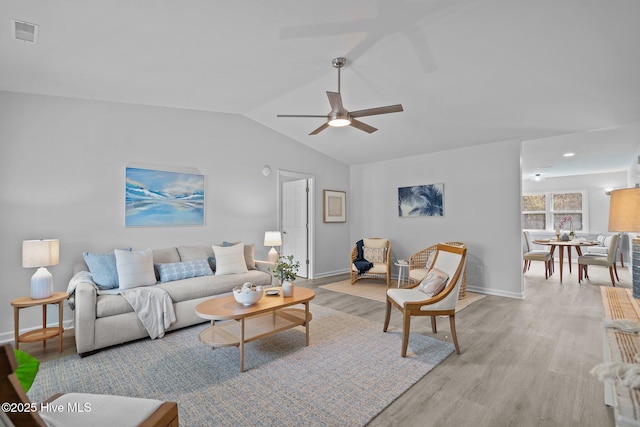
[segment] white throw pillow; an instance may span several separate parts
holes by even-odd
[[[420,290],[426,294],[428,298],[435,296],[439,293],[444,289],[449,278],[447,274],[435,268],[430,270],[426,277],[422,281],[418,288]]]
[[[215,255],[216,263],[216,270],[215,275],[222,275],[243,273],[247,273],[248,271],[244,256],[244,243],[239,243],[232,246],[212,246]]]
[[[150,248],[138,251],[115,250],[116,264],[118,275],[119,289],[128,289],[143,286],[153,285],[157,283],[153,263],[153,253]]]

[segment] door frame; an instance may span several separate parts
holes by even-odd
[[[307,271],[308,279],[314,279],[315,275],[315,186],[315,176],[309,174],[279,169],[277,172],[277,218],[278,230],[282,232],[282,184],[285,182],[306,179],[308,183],[309,190],[307,194],[307,218],[308,222],[307,245],[307,257],[309,262]]]

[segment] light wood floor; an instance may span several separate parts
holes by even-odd
[[[369,426],[470,426],[477,427],[516,426],[614,426],[613,411],[603,404],[603,385],[588,373],[595,365],[602,362],[602,312],[599,285],[611,286],[605,268],[601,276],[595,267],[590,268],[591,280],[578,285],[576,269],[571,275],[565,270],[564,284],[560,285],[557,272],[548,280],[544,279],[543,270],[535,264],[525,275],[526,299],[520,300],[490,296],[472,304],[457,314],[456,322],[462,354],[451,355],[374,419]],[[384,303],[321,289],[320,285],[346,279],[345,275],[315,280],[297,279],[296,285],[314,288],[317,293],[313,303],[359,316],[380,323],[381,331],[384,314]],[[448,319],[438,319],[438,334],[431,334],[429,318],[413,318],[411,331],[450,341]],[[38,343],[24,344],[20,347],[44,361],[60,356],[55,339],[50,341],[45,352]],[[72,331],[66,331],[63,343],[63,355],[76,353]],[[631,287],[628,271],[621,269],[620,274],[623,287]],[[392,313],[391,326],[399,329],[401,320],[397,309]]]

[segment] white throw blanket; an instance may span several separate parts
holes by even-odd
[[[120,291],[125,299],[133,308],[139,318],[152,339],[164,337],[165,332],[176,320],[173,304],[169,295],[164,289],[152,286],[150,287],[139,287]]]

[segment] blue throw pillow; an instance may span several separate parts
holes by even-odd
[[[180,262],[155,264],[160,277],[160,282],[166,282],[201,276],[212,275],[213,273],[210,267],[207,259],[203,259],[199,260],[188,261]]]
[[[96,254],[85,252],[83,253],[83,257],[95,282],[99,289],[113,289],[119,287],[118,276],[116,265],[115,253],[113,251],[103,254]],[[131,248],[125,248],[124,250],[131,251]]]

